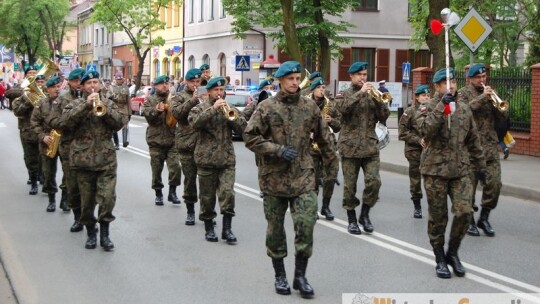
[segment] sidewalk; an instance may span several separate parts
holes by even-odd
[[[537,157],[512,154],[512,152],[507,160],[502,160],[502,153],[500,153],[501,159],[502,183],[501,195],[513,196],[518,198],[540,202],[540,158]],[[390,143],[380,152],[381,164],[381,169],[398,173],[408,175],[408,162],[404,155],[404,142],[398,140],[397,117],[389,117],[387,124],[390,134]]]

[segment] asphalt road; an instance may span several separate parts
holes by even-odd
[[[253,155],[241,142],[235,142],[237,160],[236,183],[236,216],[233,220],[233,230],[240,242],[232,247],[224,242],[212,243],[204,241],[204,228],[202,222],[190,227],[184,225],[185,206],[167,203],[161,207],[153,205],[154,193],[151,188],[150,162],[144,137],[146,125],[142,117],[133,117],[130,125],[131,145],[117,152],[118,166],[116,221],[111,224],[111,238],[116,246],[114,252],[105,252],[100,249],[90,250],[84,249],[85,233],[69,233],[73,215],[58,210],[53,213],[46,213],[47,197],[42,192],[35,196],[28,195],[27,177],[15,119],[10,112],[0,111],[0,247],[0,258],[19,303],[224,303],[304,303],[297,291],[288,297],[274,294],[272,264],[265,251],[265,224]],[[382,181],[380,199],[371,214],[376,233],[353,236],[346,232],[346,214],[340,205],[343,187],[337,186],[331,207],[336,216],[336,221],[319,220],[315,230],[314,255],[309,261],[307,276],[317,295],[310,303],[341,303],[343,293],[486,293],[516,292],[540,293],[540,260],[540,230],[537,223],[540,213],[540,204],[509,197],[502,197],[500,205],[492,214],[492,223],[497,233],[496,237],[466,237],[459,253],[468,271],[466,278],[436,279],[434,271],[434,260],[426,233],[427,219],[412,219],[412,204],[409,199],[407,176],[381,171]],[[286,264],[289,280],[292,284],[294,265],[293,231],[291,220],[287,217],[289,253]],[[217,232],[221,232],[221,217],[217,217]],[[539,295],[531,295],[530,299],[540,304]],[[2,286],[0,293],[10,289]],[[428,211],[424,200],[424,215]]]

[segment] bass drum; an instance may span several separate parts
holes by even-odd
[[[375,130],[378,140],[378,146],[379,150],[381,150],[387,146],[390,141],[389,133],[387,127],[381,123],[378,122],[375,128]]]

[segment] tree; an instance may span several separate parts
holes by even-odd
[[[138,59],[138,70],[135,81],[136,85],[136,91],[139,89],[145,60],[149,52],[153,46],[162,46],[165,42],[161,36],[152,36],[151,32],[165,28],[165,23],[160,20],[160,9],[167,7],[172,10],[173,5],[179,5],[181,1],[177,0],[99,0],[93,8],[92,21],[101,23],[111,31],[123,31],[128,35]]]
[[[69,12],[69,8],[70,2],[67,0],[54,1],[48,0],[37,0],[33,2],[38,11],[39,19],[43,25],[45,36],[49,49],[53,52],[52,57],[57,55],[53,53],[57,50],[61,56],[63,41],[65,37],[65,30],[68,25],[65,19]]]
[[[528,29],[525,33],[526,38],[529,43],[529,53],[527,54],[526,63],[528,67],[534,64],[540,63],[540,5],[536,1],[530,0],[518,0],[518,2],[522,8],[528,8],[520,11],[530,21]]]

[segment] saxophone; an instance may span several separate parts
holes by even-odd
[[[56,156],[60,142],[60,141],[62,134],[60,130],[52,129],[49,134],[51,138],[51,142],[48,146],[46,152],[46,156],[50,158],[54,158]]]
[[[323,94],[324,99],[324,103],[323,107],[321,111],[321,115],[323,119],[328,115],[329,115],[330,105],[329,99],[324,95]],[[321,150],[320,149],[317,143],[312,138],[311,141],[312,141],[311,144],[312,149],[316,152],[318,152]],[[313,92],[306,97],[310,98],[313,96]],[[333,131],[331,127],[329,125],[329,129],[332,134],[333,132]]]

